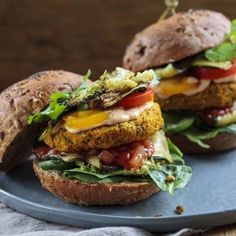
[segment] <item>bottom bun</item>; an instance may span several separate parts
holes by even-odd
[[[81,205],[126,205],[130,204],[146,199],[161,190],[154,184],[149,182],[131,182],[109,183],[103,183],[91,184],[85,183],[75,180],[66,179],[61,176],[55,171],[45,171],[39,166],[38,161],[34,161],[33,168],[37,176],[40,180],[43,187],[47,189],[55,195],[61,198],[67,202],[80,204]]]
[[[197,144],[192,142],[185,137],[185,136],[177,134],[167,134],[167,135],[171,140],[183,153],[188,154],[200,154],[215,153],[230,150],[234,148],[236,148],[236,135],[233,134],[229,134],[223,133],[218,135],[214,138],[203,141],[211,147],[209,148],[203,148],[201,147]]]

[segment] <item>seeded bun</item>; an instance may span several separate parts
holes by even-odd
[[[190,10],[187,12],[179,13],[169,18],[151,25],[136,35],[134,39],[127,48],[123,60],[124,67],[135,72],[144,70],[144,69],[157,67],[169,63],[183,59],[201,52],[209,48],[214,47],[224,41],[225,35],[230,32],[231,24],[229,20],[222,14],[217,12],[206,10],[198,10],[194,11]]]
[[[155,184],[148,182],[130,182],[108,183],[102,183],[90,184],[81,182],[77,180],[72,180],[64,178],[55,171],[46,171],[41,168],[35,159],[33,166],[34,171],[38,178],[40,179],[42,186],[58,197],[69,203],[75,203],[81,205],[126,205],[134,203],[143,200],[160,191],[160,190]]]
[[[0,95],[0,121],[1,119],[0,128],[0,139],[1,143],[0,150],[0,169],[6,171],[10,170],[19,164],[24,159],[30,155],[24,150],[28,150],[30,152],[33,141],[38,136],[41,131],[42,127],[33,127],[35,126],[28,127],[27,122],[27,117],[33,114],[33,113],[41,111],[49,102],[50,95],[54,92],[59,91],[70,91],[80,85],[82,77],[79,75],[63,71],[45,71],[33,75],[26,79],[14,84],[3,91]]]
[[[229,150],[236,148],[236,135],[223,133],[218,135],[214,138],[203,141],[211,147],[209,148],[203,148],[196,144],[190,141],[185,137],[181,135],[175,134],[167,135],[172,141],[174,144],[178,146],[183,153],[188,154],[203,154],[216,153]]]

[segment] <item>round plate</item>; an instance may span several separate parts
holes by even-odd
[[[193,175],[192,180],[188,186],[182,190],[176,191],[175,195],[171,196],[164,192],[161,192],[146,200],[129,206],[117,206],[83,207],[67,203],[55,197],[42,187],[32,171],[32,161],[26,162],[13,171],[8,174],[0,173],[0,200],[12,208],[18,211],[37,218],[57,223],[87,228],[110,226],[130,226],[141,227],[150,231],[157,232],[166,232],[175,231],[184,228],[202,228],[213,227],[236,222],[236,180],[235,176],[236,158],[236,151],[229,152],[215,155],[185,156],[186,163],[193,167]],[[176,215],[175,210],[177,205],[182,205],[185,209],[184,215]]]

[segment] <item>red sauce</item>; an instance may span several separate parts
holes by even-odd
[[[80,152],[80,155],[84,156],[85,159],[90,157],[92,155],[98,155],[98,156],[101,160],[101,161],[104,165],[119,166],[120,166],[128,170],[133,169],[139,169],[142,165],[144,160],[148,159],[149,158],[153,155],[154,151],[154,146],[151,140],[147,139],[141,141],[135,142],[125,145],[104,150],[96,150],[84,151]],[[59,152],[45,145],[44,146],[40,146],[35,149],[34,151],[38,158],[42,159],[48,155],[46,154],[59,154]]]
[[[197,112],[197,115],[203,120],[207,123],[210,124],[214,123],[214,121],[215,121],[217,117],[222,116],[224,115],[232,112],[232,107],[226,107],[222,108],[209,108],[202,111]]]
[[[130,170],[131,169],[139,169],[142,165],[144,160],[145,160],[150,157],[151,157],[154,152],[154,148],[153,144],[150,140],[146,139],[141,141],[131,143],[131,144],[121,146],[102,151],[99,156],[100,157],[102,162],[107,165],[117,165],[121,166],[126,169]]]

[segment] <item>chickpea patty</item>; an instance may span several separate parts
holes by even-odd
[[[143,112],[137,119],[130,121],[120,123],[115,125],[109,126],[105,126],[89,130],[83,131],[77,134],[71,133],[64,129],[60,129],[57,134],[51,135],[50,133],[45,137],[44,141],[47,145],[60,151],[67,152],[76,152],[79,150],[102,149],[106,149],[112,147],[130,143],[136,141],[142,140],[152,136],[159,130],[163,127],[163,120],[159,106],[156,102],[151,108]]]
[[[190,96],[180,95],[176,95],[171,97],[167,99],[161,99],[156,96],[156,101],[160,104],[161,108],[164,111],[175,110],[200,110],[211,107],[217,107],[215,108],[221,107],[232,106],[234,102],[236,99],[236,82],[232,82],[224,83],[217,84],[212,82],[207,89],[197,94]]]

